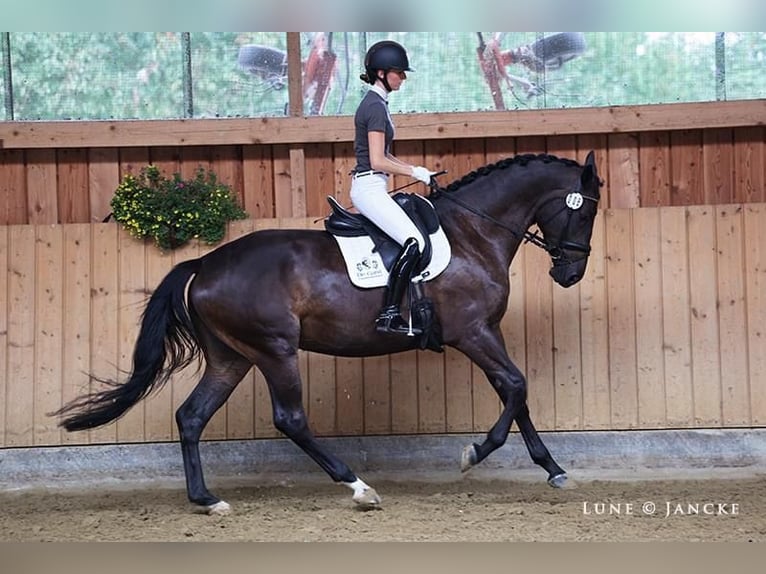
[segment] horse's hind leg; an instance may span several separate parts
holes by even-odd
[[[358,478],[348,466],[319,443],[309,429],[308,422],[302,403],[302,394],[297,355],[295,351],[290,350],[278,357],[262,357],[256,362],[267,382],[271,397],[273,410],[273,420],[276,428],[288,437],[314,460],[335,482],[341,482],[354,491],[352,499],[361,507],[370,508],[380,505],[380,498],[375,490]]]
[[[176,410],[176,420],[179,431],[185,474],[188,498],[193,503],[199,505],[200,509],[209,514],[227,514],[230,510],[230,506],[212,494],[205,485],[199,450],[199,440],[205,427],[215,412],[224,404],[235,388],[252,366],[250,362],[237,355],[226,361],[213,361],[209,358],[203,377],[183,404]]]

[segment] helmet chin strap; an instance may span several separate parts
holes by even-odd
[[[381,78],[379,77],[383,84],[385,89],[386,89],[387,93],[391,93],[393,91],[392,90],[387,80],[387,71],[383,71],[383,77]]]

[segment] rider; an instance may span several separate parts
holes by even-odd
[[[406,50],[395,41],[381,41],[370,47],[365,56],[365,73],[359,77],[371,86],[356,110],[354,147],[357,164],[353,170],[350,196],[353,206],[401,245],[402,250],[391,270],[382,308],[375,322],[378,332],[410,334],[409,324],[401,316],[400,303],[425,244],[422,235],[402,209],[387,193],[389,174],[410,176],[428,185],[434,173],[424,167],[411,165],[395,157],[390,151],[394,135],[394,126],[388,110],[388,94],[399,89],[406,78],[406,72],[411,70]]]

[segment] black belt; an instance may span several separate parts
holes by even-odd
[[[357,178],[366,176],[371,175],[383,175],[387,177],[389,175],[385,172],[376,170],[367,170],[369,171],[357,172],[352,172],[352,178],[356,179]]]

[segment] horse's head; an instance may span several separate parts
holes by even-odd
[[[574,187],[549,198],[540,205],[535,216],[535,221],[544,236],[543,246],[551,257],[553,265],[549,272],[552,278],[562,287],[569,287],[581,280],[584,275],[590,250],[590,241],[600,196],[599,189],[601,182],[598,176],[592,150],[588,156]]]

